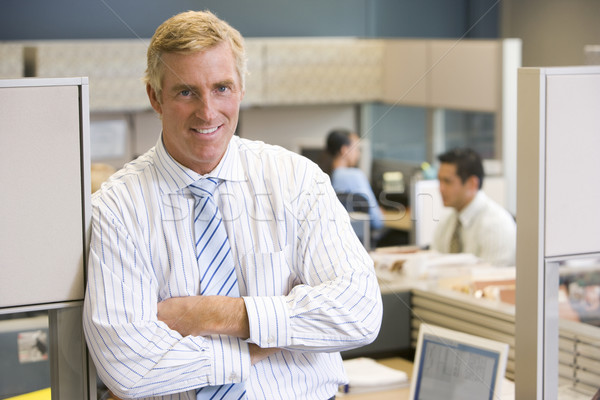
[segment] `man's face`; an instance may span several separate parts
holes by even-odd
[[[161,98],[157,98],[156,93],[149,87],[148,92],[152,106],[162,116],[163,138],[166,149],[173,158],[183,165],[201,174],[206,174],[215,168],[226,151],[229,142],[235,131],[238,121],[240,103],[243,97],[240,80],[235,67],[234,57],[228,44],[223,43],[204,51],[190,54],[168,53],[163,55],[164,70]]]
[[[347,160],[349,166],[354,167],[358,166],[360,159],[361,154],[360,141],[359,137],[355,134],[351,134],[349,138],[350,140],[350,144],[347,151],[344,156]]]
[[[453,207],[459,211],[467,205],[472,199],[477,191],[473,192],[472,184],[469,179],[477,179],[473,177],[469,178],[463,185],[463,183],[457,173],[457,169],[455,164],[445,163],[441,163],[438,173],[439,186],[441,195],[443,200],[444,206],[449,207]]]

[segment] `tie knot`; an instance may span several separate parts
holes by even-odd
[[[219,184],[220,180],[216,178],[203,178],[189,185],[189,187],[194,196],[202,198],[208,196],[212,196],[215,190]]]

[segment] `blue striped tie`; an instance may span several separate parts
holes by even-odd
[[[223,223],[221,214],[213,197],[213,193],[221,181],[215,178],[204,178],[188,186],[196,198],[194,224],[196,252],[200,273],[201,295],[224,295],[234,297],[239,297],[239,291],[235,269],[227,234]],[[197,391],[197,400],[204,399],[241,399],[246,398],[246,391],[243,383],[216,386],[209,386],[201,388]]]

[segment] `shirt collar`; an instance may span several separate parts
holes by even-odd
[[[229,143],[225,154],[217,166],[212,171],[205,175],[201,175],[177,162],[168,152],[165,147],[161,135],[155,147],[155,164],[158,170],[158,182],[162,192],[166,194],[177,192],[202,178],[212,177],[227,181],[244,181],[245,177],[240,158],[240,140],[238,136],[233,136]]]
[[[475,217],[479,212],[485,205],[487,196],[480,190],[479,190],[476,195],[470,203],[458,214],[458,218],[460,219],[462,226],[469,226],[473,221]]]

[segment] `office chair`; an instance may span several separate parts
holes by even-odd
[[[359,239],[368,251],[371,247],[371,236],[369,212],[369,205],[367,197],[359,193],[337,193],[338,198],[350,215],[351,223],[353,228]]]
[[[345,192],[343,193],[337,193],[338,198],[344,206],[348,212],[356,212],[369,213],[369,204],[368,200],[366,196],[360,193],[355,193]]]

